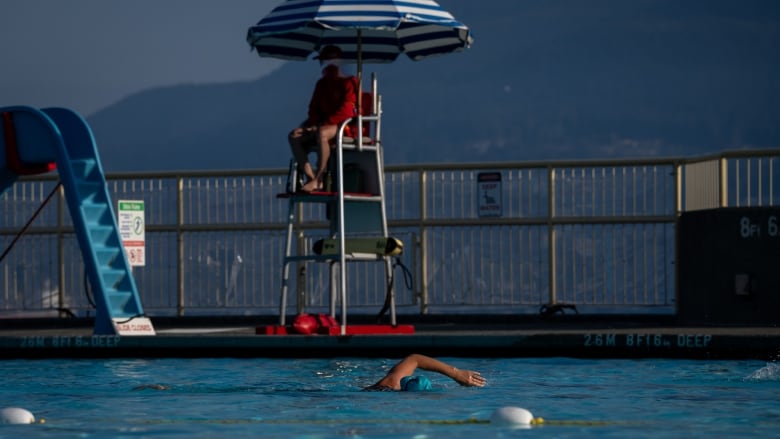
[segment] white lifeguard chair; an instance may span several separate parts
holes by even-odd
[[[290,267],[292,263],[326,262],[330,264],[330,316],[340,322],[340,335],[347,334],[348,286],[346,272],[348,263],[355,261],[375,261],[385,264],[386,297],[389,302],[390,322],[393,327],[397,326],[396,317],[392,257],[402,251],[402,243],[388,235],[385,197],[384,168],[381,138],[381,98],[377,91],[377,78],[372,75],[370,93],[362,92],[362,110],[357,118],[350,119],[340,125],[329,163],[330,171],[323,192],[303,193],[297,191],[296,163],[291,163],[290,182],[286,196],[289,200],[289,205],[285,251],[283,259],[279,325],[285,327],[288,302]],[[319,240],[310,248],[304,245],[293,245],[294,239],[305,240],[303,228],[296,230],[301,212],[297,207],[299,203],[325,203],[329,223],[329,235]],[[345,137],[345,128],[351,124],[354,132],[364,135],[353,137]],[[341,305],[340,316],[336,311],[339,300]],[[302,310],[300,296],[298,310]]]

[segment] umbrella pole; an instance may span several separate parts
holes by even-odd
[[[339,178],[339,227],[340,251],[339,264],[341,307],[341,324],[340,331],[341,335],[346,335],[347,320],[346,265],[344,211],[343,178],[343,152],[340,148],[338,154],[338,165],[342,168],[338,170]],[[362,29],[357,29],[357,77],[358,81],[357,100],[357,124],[358,128],[357,141],[357,150],[361,152],[363,143],[362,126],[362,38]]]

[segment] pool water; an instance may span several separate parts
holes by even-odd
[[[0,425],[0,438],[70,437],[185,438],[229,437],[328,438],[496,438],[519,437],[600,438],[777,437],[780,430],[780,364],[757,361],[619,360],[540,359],[488,359],[444,357],[444,361],[461,368],[480,370],[489,380],[485,388],[465,388],[436,373],[421,372],[433,381],[433,392],[362,392],[362,387],[372,384],[399,359],[201,359],[17,360],[0,362],[5,379],[0,394],[0,407],[24,407],[46,423],[30,425]],[[524,407],[548,423],[521,430],[487,423],[493,410],[506,406]]]

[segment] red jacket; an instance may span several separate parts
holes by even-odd
[[[337,125],[345,120],[356,116],[357,94],[357,78],[353,76],[347,77],[340,77],[338,68],[334,66],[328,66],[323,71],[323,77],[317,81],[312,97],[309,104],[308,117],[305,125],[309,126],[318,125]]]

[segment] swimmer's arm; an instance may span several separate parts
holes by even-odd
[[[366,388],[369,389],[373,389],[387,387],[397,390],[401,389],[400,381],[403,377],[412,375],[418,366],[417,354],[413,354],[405,358],[390,369],[385,376],[373,385]]]
[[[476,386],[481,387],[485,385],[486,381],[478,371],[462,370],[430,357],[419,354],[411,354],[390,370],[392,374],[396,374],[401,377],[412,375],[417,367],[418,368],[428,371],[440,373],[452,379],[458,383],[465,386]]]

